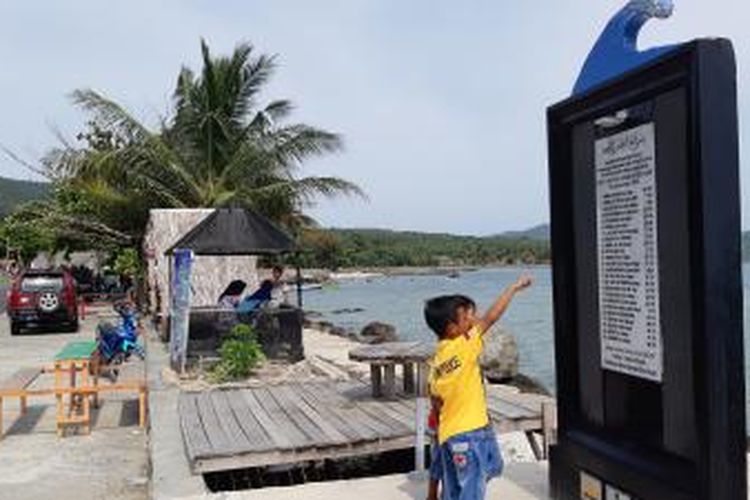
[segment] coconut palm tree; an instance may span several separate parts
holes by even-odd
[[[178,75],[171,116],[162,119],[158,130],[152,130],[132,116],[124,107],[93,90],[83,89],[72,92],[72,102],[90,114],[89,131],[77,137],[86,143],[82,148],[65,142],[43,160],[43,170],[58,186],[57,208],[52,211],[48,206],[46,217],[54,217],[57,224],[84,233],[90,229],[98,236],[115,240],[121,237],[141,239],[150,208],[214,207],[228,205],[251,207],[292,228],[312,223],[303,211],[320,196],[364,195],[355,184],[336,177],[312,177],[298,176],[304,160],[340,151],[343,140],[336,134],[304,124],[287,123],[294,106],[288,100],[274,100],[261,107],[260,94],[276,68],[274,56],[255,55],[252,45],[240,43],[229,57],[213,57],[206,43],[201,40],[202,68],[198,75],[184,66]]]

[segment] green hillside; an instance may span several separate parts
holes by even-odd
[[[544,240],[502,235],[484,237],[374,229],[332,229],[321,231],[311,231],[306,234],[303,241],[305,266],[333,268],[344,267],[383,267],[461,265],[491,265],[517,263],[543,263],[549,261],[549,242]]]
[[[14,209],[18,205],[28,201],[38,199],[44,197],[49,191],[49,184],[40,182],[24,181],[0,177],[0,218],[4,217]]]
[[[549,224],[541,224],[528,229],[519,231],[508,231],[499,235],[500,238],[517,239],[525,239],[543,241],[548,241],[550,238],[550,228]]]

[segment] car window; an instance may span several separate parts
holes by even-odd
[[[63,278],[60,276],[29,276],[23,278],[20,288],[21,292],[30,293],[41,291],[53,291],[60,292],[63,288]]]

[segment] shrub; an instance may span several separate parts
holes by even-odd
[[[249,325],[239,324],[232,329],[230,337],[223,341],[218,351],[221,359],[212,369],[211,376],[217,382],[224,382],[244,378],[251,374],[252,370],[264,361],[265,357],[254,331]]]

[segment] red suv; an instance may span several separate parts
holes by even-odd
[[[10,319],[11,335],[19,334],[23,327],[64,325],[70,331],[77,331],[79,326],[78,317],[76,289],[75,281],[69,272],[61,270],[37,270],[30,269],[21,272],[14,280],[8,293],[7,304],[7,312]]]

